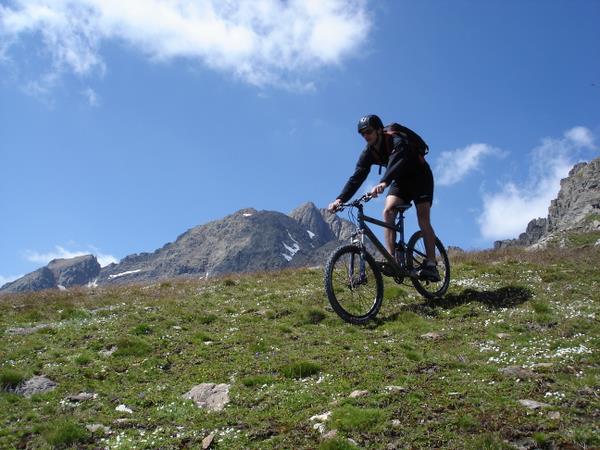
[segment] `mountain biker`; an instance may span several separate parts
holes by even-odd
[[[419,274],[420,278],[436,282],[441,280],[437,267],[435,255],[435,234],[430,222],[430,210],[432,205],[434,184],[432,172],[424,157],[409,147],[406,139],[399,135],[392,135],[385,132],[381,119],[376,115],[371,114],[361,118],[358,123],[358,132],[363,136],[367,145],[360,155],[354,173],[350,177],[335,201],[329,204],[328,211],[334,212],[354,195],[368,176],[372,165],[386,165],[386,170],[380,181],[369,193],[376,198],[386,187],[390,188],[384,204],[383,217],[386,223],[394,224],[397,213],[395,206],[414,201],[417,212],[418,224],[423,234],[427,258]],[[391,255],[395,255],[395,230],[384,228],[385,245]]]

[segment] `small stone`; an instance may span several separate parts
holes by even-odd
[[[326,428],[324,423],[318,422],[320,423],[316,423],[313,425],[313,429],[317,431],[321,434],[323,434],[324,433]]]
[[[183,395],[183,398],[190,399],[200,408],[205,408],[211,411],[222,411],[229,402],[229,394],[230,384],[203,383],[194,387],[187,393]]]
[[[104,357],[110,357],[118,348],[117,346],[113,346],[108,349],[99,351],[99,354]]]
[[[537,363],[533,365],[532,366],[533,369],[544,368],[551,368],[555,365],[554,364],[549,362],[544,362],[546,363]]]
[[[52,390],[57,387],[57,383],[46,377],[42,376],[35,376],[31,378],[18,386],[17,386],[14,392],[17,394],[22,395],[26,397],[31,397],[32,395],[47,392]]]
[[[560,412],[556,411],[552,411],[548,413],[548,418],[552,420],[559,420],[560,418]]]
[[[365,390],[356,390],[349,394],[350,399],[351,398],[357,398],[367,396],[369,393],[369,391]]]
[[[497,333],[496,336],[500,339],[506,339],[511,337],[511,335],[507,333]]]
[[[211,433],[203,439],[202,444],[202,449],[204,450],[208,449],[211,445],[213,441],[215,436],[214,432],[212,433]]]
[[[338,431],[334,429],[335,430],[330,430],[330,431],[322,435],[323,440],[332,439],[338,436]]]
[[[76,395],[72,395],[66,398],[70,401],[73,402],[81,402],[97,398],[97,394],[83,392]]]
[[[319,415],[315,415],[310,418],[311,421],[316,421],[323,422],[328,421],[332,413],[333,412],[329,411]]]
[[[32,334],[38,331],[44,329],[49,328],[52,326],[49,324],[40,324],[33,327],[24,327],[10,328],[5,331],[6,334],[13,335],[27,335]]]
[[[385,387],[385,390],[391,393],[401,393],[408,392],[408,389],[406,388],[407,387],[390,385]]]
[[[106,434],[110,432],[110,428],[105,426],[101,424],[88,424],[90,425],[86,425],[86,429],[92,433],[94,434],[99,433]]]
[[[401,425],[401,421],[397,419],[393,419],[391,422],[391,425],[394,427],[400,427]]]
[[[133,411],[125,405],[123,403],[115,408],[116,411],[131,414],[133,413]]]
[[[431,332],[421,335],[421,338],[425,339],[434,340],[438,340],[442,338],[443,336],[443,334],[438,332]]]
[[[539,402],[532,400],[527,399],[523,400],[519,400],[519,403],[524,406],[530,409],[534,410],[546,407],[550,407],[551,405],[545,403]]]

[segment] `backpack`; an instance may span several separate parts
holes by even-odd
[[[408,143],[409,147],[413,150],[419,155],[424,156],[429,152],[429,147],[421,137],[416,133],[407,127],[404,126],[397,123],[392,123],[384,127],[384,132],[390,135],[395,135],[400,136],[405,139]]]

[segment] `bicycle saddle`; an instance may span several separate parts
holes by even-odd
[[[410,208],[413,205],[410,203],[406,203],[408,204],[396,205],[394,206],[394,210],[395,209],[399,212],[403,212]]]

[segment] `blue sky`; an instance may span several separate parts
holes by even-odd
[[[350,0],[315,1],[107,0],[0,0],[0,284],[31,271],[55,258],[94,252],[104,265],[132,253],[155,250],[192,227],[222,217],[244,207],[288,212],[307,200],[323,208],[339,194],[364,144],[355,127],[360,115],[378,113],[385,122],[398,121],[416,130],[429,144],[436,185],[432,224],[445,244],[471,249],[489,248],[495,239],[516,237],[532,218],[543,216],[573,163],[590,160],[600,154],[600,2],[592,0],[554,1],[384,1]],[[379,217],[382,202],[369,203],[368,213]],[[375,167],[362,192],[378,181]]]

